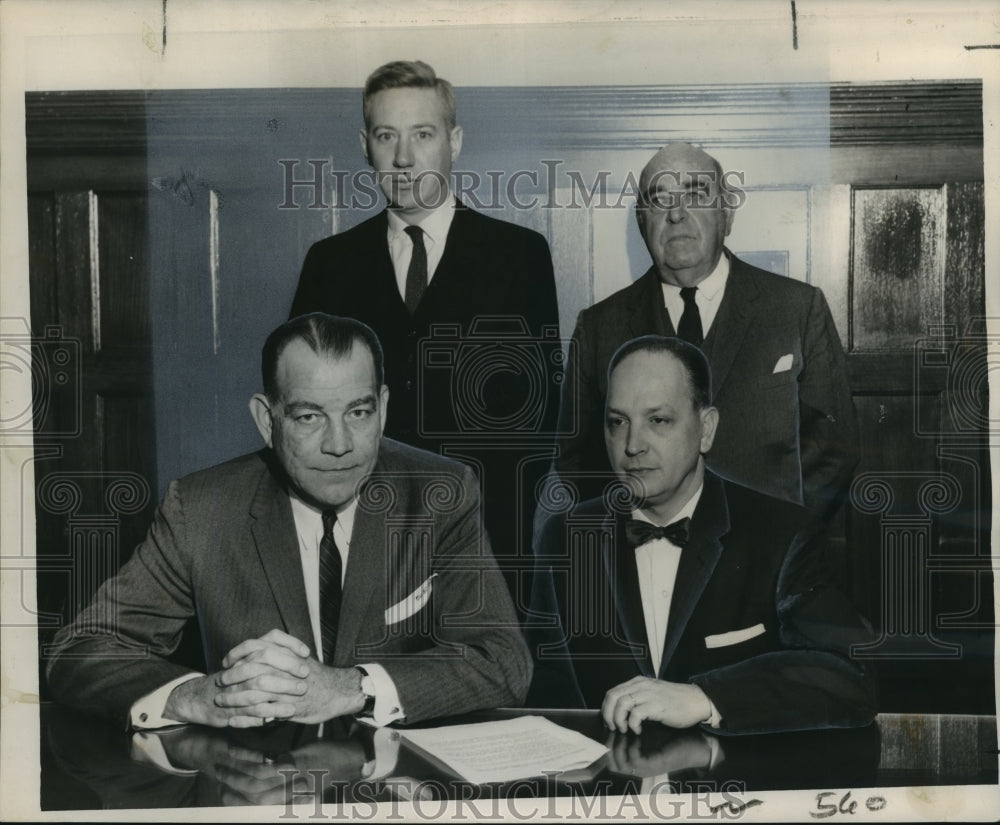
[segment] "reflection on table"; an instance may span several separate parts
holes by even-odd
[[[105,722],[55,705],[41,708],[42,765],[41,810],[300,804],[320,797],[328,804],[387,802],[396,799],[473,799],[613,795],[670,791],[680,792],[735,789],[745,791],[997,783],[997,733],[995,716],[882,715],[868,728],[720,738],[698,729],[675,731],[653,724],[640,735],[608,733],[595,711],[532,711],[607,745],[608,753],[586,769],[505,783],[471,786],[444,766],[411,747],[397,729],[373,729],[349,719],[334,720],[321,727],[282,723],[254,730],[224,730],[187,726],[140,734],[127,733]],[[507,709],[442,720],[442,724],[513,718],[529,711]]]

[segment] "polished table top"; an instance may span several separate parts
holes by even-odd
[[[443,720],[424,726],[504,719],[529,714],[541,715],[608,746],[608,753],[588,768],[563,774],[551,774],[516,782],[470,785],[440,763],[420,753],[393,729],[374,730],[351,720],[335,720],[323,727],[282,724],[242,731],[183,726],[142,734],[130,734],[108,723],[56,705],[41,706],[41,811],[239,805],[283,805],[322,797],[327,804],[422,799],[481,799],[517,795],[523,798],[614,795],[669,790],[682,793],[701,789],[750,791],[950,785],[997,785],[997,719],[991,716],[882,714],[867,728],[717,738],[698,729],[679,731],[648,725],[641,735],[608,733],[596,712],[502,709]],[[840,803],[840,797],[816,795],[820,806]]]

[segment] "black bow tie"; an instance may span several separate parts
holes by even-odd
[[[679,547],[683,547],[689,542],[690,518],[686,517],[663,527],[657,526],[641,520],[631,519],[627,522],[625,527],[626,537],[630,544],[636,547],[657,539],[664,538],[670,541]]]

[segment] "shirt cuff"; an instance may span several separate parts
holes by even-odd
[[[378,664],[366,664],[361,665],[371,679],[375,701],[371,715],[362,718],[378,727],[382,727],[405,717],[396,687],[392,679],[382,666]]]
[[[130,721],[132,729],[151,729],[173,725],[184,724],[176,720],[167,719],[162,716],[171,691],[179,685],[196,678],[200,678],[203,674],[193,672],[175,679],[137,700],[132,706],[130,712]]]
[[[721,714],[710,698],[708,698],[711,712],[708,718],[702,723],[708,725],[714,729],[719,729],[721,722]]]

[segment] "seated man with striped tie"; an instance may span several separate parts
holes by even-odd
[[[73,623],[59,631],[48,667],[48,682],[56,699],[94,713],[124,717],[136,728],[186,723],[249,728],[275,719],[314,723],[349,714],[365,714],[379,725],[402,719],[410,722],[522,701],[530,679],[531,661],[519,631],[512,603],[481,528],[478,483],[465,465],[381,437],[388,403],[379,340],[369,328],[355,320],[316,313],[289,320],[268,337],[262,352],[263,392],[252,396],[251,412],[267,448],[172,482],[144,542]],[[205,655],[205,674],[170,661],[187,621],[198,618]]]
[[[599,707],[609,729],[638,732],[649,721],[681,729],[703,723],[723,734],[867,725],[876,713],[873,675],[851,655],[851,646],[871,640],[870,626],[834,586],[823,564],[823,537],[816,518],[803,507],[724,480],[704,467],[720,418],[711,401],[711,375],[707,359],[697,347],[680,339],[651,335],[627,341],[610,359],[604,431],[608,457],[621,486],[549,518],[541,534],[528,636],[537,665],[528,704],[547,707]]]

